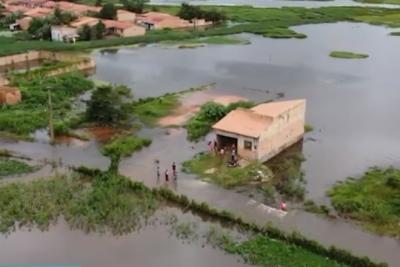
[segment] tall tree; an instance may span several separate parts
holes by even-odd
[[[117,13],[117,9],[115,8],[114,4],[110,3],[106,3],[102,8],[99,13],[100,18],[107,19],[112,19],[116,18]]]
[[[143,13],[145,6],[145,4],[149,1],[147,0],[121,0],[121,2],[125,8],[126,9],[129,11],[137,13]]]

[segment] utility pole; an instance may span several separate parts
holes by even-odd
[[[52,102],[51,93],[50,87],[48,87],[48,102],[49,120],[49,125],[50,143],[53,144],[54,144],[55,139],[54,135],[53,118]]]

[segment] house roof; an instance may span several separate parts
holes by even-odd
[[[71,2],[61,1],[56,3],[56,6],[62,10],[80,14],[82,14],[89,11],[98,12],[101,10],[101,7],[98,7],[85,5],[73,3]]]
[[[47,8],[37,7],[39,8],[34,8],[25,12],[24,15],[30,17],[41,17],[46,16],[51,13],[53,12],[53,10],[48,8]]]
[[[136,25],[132,23],[127,21],[123,21],[109,20],[102,20],[106,28],[114,28],[124,30],[128,28],[134,27]],[[137,27],[139,27],[138,25]]]
[[[76,20],[70,23],[70,26],[76,28],[78,28],[85,25],[93,26],[97,24],[99,20],[98,18],[86,17],[81,17]]]
[[[306,99],[301,99],[299,100],[279,101],[274,102],[270,102],[262,104],[256,106],[251,109],[252,110],[259,114],[267,116],[275,117],[281,114],[286,111],[296,107],[299,105],[305,104]]]
[[[267,116],[262,116],[250,110],[244,109],[239,108],[231,112],[213,126],[213,129],[219,130],[227,132],[235,133],[249,137],[258,138],[263,131],[271,124],[273,119]]]
[[[232,111],[219,121],[213,125],[212,129],[233,133],[250,137],[257,138],[271,125],[275,117],[287,111],[300,105],[304,105],[306,100],[293,100],[291,101],[287,101],[273,102],[261,104],[256,106],[251,109],[244,109],[240,108]]]

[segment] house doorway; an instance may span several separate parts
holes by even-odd
[[[217,135],[218,149],[220,149],[222,148],[226,151],[230,151],[234,146],[237,150],[238,140],[239,139],[235,138],[222,135]]]

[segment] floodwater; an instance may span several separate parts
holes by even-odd
[[[400,38],[387,35],[391,29],[357,23],[337,23],[294,27],[295,30],[309,35],[307,39],[275,40],[247,34],[240,35],[251,40],[252,45],[212,45],[194,49],[163,48],[156,45],[139,48],[124,48],[102,53],[98,50],[92,54],[97,63],[96,79],[125,84],[133,88],[135,97],[157,96],[169,92],[177,92],[191,87],[215,83],[215,88],[210,92],[216,95],[241,96],[255,101],[302,98],[307,99],[307,122],[316,129],[307,135],[302,149],[307,161],[303,165],[308,193],[307,197],[320,202],[328,201],[324,193],[332,184],[347,177],[360,175],[370,166],[400,166],[400,143],[397,139],[400,133],[400,124],[396,116],[400,110],[399,82],[397,76],[400,65]],[[261,223],[271,221],[286,230],[296,230],[326,245],[333,245],[350,250],[358,255],[367,255],[373,259],[387,262],[392,266],[397,267],[400,260],[400,242],[391,238],[378,236],[362,231],[359,227],[341,220],[330,220],[295,210],[283,218],[270,217],[262,203],[251,201],[249,197],[202,181],[191,175],[179,173],[177,182],[166,185],[199,201],[208,201],[211,206],[231,210],[247,219]],[[143,129],[139,135],[153,137],[153,144],[121,162],[120,169],[125,176],[144,181],[148,186],[164,185],[163,180],[157,181],[154,162],[160,159],[162,170],[169,168],[174,160],[178,165],[199,151],[207,149],[205,141],[194,144],[187,142],[185,131],[181,129]],[[107,169],[109,161],[99,153],[96,141],[51,146],[44,140],[36,143],[22,142],[1,142],[0,146],[36,159],[62,160],[64,165],[86,166]],[[79,244],[93,245],[94,255],[100,258],[106,242],[95,236],[85,236],[80,233],[66,231],[61,224],[49,232],[53,241],[41,249],[52,249],[62,237],[71,243],[58,250],[66,250],[69,257],[74,254],[70,249],[77,247],[76,257],[90,261],[89,256],[82,255],[83,248]],[[330,59],[329,54],[332,50],[345,50],[370,54],[370,58],[361,60]],[[33,231],[30,239],[28,232],[21,235],[30,240],[41,239]],[[131,252],[124,248],[120,251],[129,261]],[[0,247],[8,247],[12,236],[5,242],[0,242]],[[110,258],[120,254],[117,250],[107,254]],[[19,248],[14,244],[14,250],[9,249],[7,255]],[[111,244],[118,243],[117,239],[111,238]],[[132,262],[120,260],[121,265]],[[19,246],[26,241],[19,238]],[[142,244],[133,239],[128,242]],[[149,244],[144,237],[141,242]]]
[[[112,266],[114,267],[149,266],[181,267],[192,266],[198,267],[219,266],[246,267],[251,265],[244,264],[238,256],[229,255],[218,249],[214,249],[209,245],[205,245],[205,240],[180,240],[169,232],[169,226],[157,222],[152,225],[148,225],[139,231],[122,236],[113,236],[109,234],[86,234],[79,230],[72,230],[61,218],[58,223],[45,232],[35,229],[23,229],[9,235],[0,237],[0,264],[76,264],[82,267]],[[208,224],[203,223],[198,217],[184,215],[182,221],[199,223],[199,229],[204,228],[208,229]],[[172,208],[169,214],[177,214],[178,218],[182,218],[182,213]]]
[[[397,139],[400,133],[400,125],[394,116],[400,111],[397,73],[400,68],[400,38],[388,36],[389,28],[352,23],[335,23],[295,27],[296,31],[308,34],[308,38],[303,40],[276,40],[250,35],[241,35],[251,39],[252,45],[210,46],[194,49],[167,49],[156,46],[150,46],[142,48],[123,48],[112,54],[93,53],[97,63],[96,78],[113,82],[119,82],[132,87],[136,97],[156,96],[169,92],[178,91],[197,85],[215,83],[215,92],[243,96],[256,101],[275,99],[284,94],[284,99],[305,98],[307,102],[307,122],[314,127],[314,132],[307,135],[313,139],[303,144],[306,161],[303,165],[306,175],[309,197],[318,200],[324,199],[326,190],[337,181],[353,175],[359,175],[369,167],[376,166],[400,165],[400,143]],[[329,53],[334,50],[343,50],[367,53],[370,57],[364,60],[347,60],[330,58]]]
[[[301,7],[312,8],[332,6],[371,6],[375,7],[396,8],[399,6],[397,5],[381,4],[371,4],[361,3],[350,0],[151,0],[150,3],[156,5],[179,5],[184,2],[189,3],[193,5],[247,5],[257,7]]]

